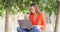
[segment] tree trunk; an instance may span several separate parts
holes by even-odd
[[[8,24],[9,17],[8,19],[9,15],[7,8],[6,10],[5,21],[5,32],[9,32],[9,22]]]
[[[60,16],[60,0],[58,3],[58,12],[55,24],[55,28],[54,32],[58,32],[58,28],[59,22],[60,18],[59,20]]]
[[[5,12],[6,10],[5,17],[5,32],[9,32],[9,23],[8,22],[9,18],[9,14],[7,6],[7,0],[5,0],[4,4],[5,6]]]

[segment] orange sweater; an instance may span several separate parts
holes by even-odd
[[[44,27],[40,27],[42,31],[43,29],[44,31],[45,25],[46,27],[46,22],[44,17],[43,14],[39,13],[41,14],[39,14],[36,16],[36,20],[34,20],[34,15],[32,14],[31,13],[29,17],[33,25],[39,25]]]

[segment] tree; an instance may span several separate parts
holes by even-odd
[[[33,3],[39,4],[38,5],[41,11],[44,10],[51,15],[51,14],[53,11],[56,15],[57,13],[57,4],[58,0],[8,0],[6,4],[8,4],[5,6],[9,9],[9,13],[12,14],[16,13],[16,12],[12,10],[12,6],[15,7],[17,6],[19,9],[17,12],[23,12],[24,14],[27,13],[28,9],[29,11],[28,7]],[[0,3],[1,6],[0,7],[3,6],[2,11],[2,13],[5,8],[3,7],[5,7],[3,3],[6,3],[4,1],[6,0],[0,0],[1,5]],[[3,12],[2,15],[4,15]],[[0,15],[1,15],[1,14],[0,13]]]
[[[5,0],[4,3],[6,15],[5,13],[5,32],[9,32],[9,29],[8,24],[9,26],[8,22],[9,18],[8,19],[9,15],[8,9],[7,6],[8,8],[7,1],[9,0]]]
[[[58,12],[55,25],[55,29],[54,32],[58,32],[58,28],[60,27],[58,27],[60,20],[59,22],[60,18],[59,20],[60,16],[60,0],[58,3]]]

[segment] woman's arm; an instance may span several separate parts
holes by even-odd
[[[41,14],[41,27],[44,28],[46,27],[46,22],[45,18],[43,14]]]

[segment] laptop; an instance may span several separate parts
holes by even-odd
[[[32,28],[33,27],[31,21],[29,20],[18,20],[18,23],[21,28],[25,29]]]

